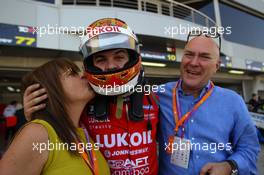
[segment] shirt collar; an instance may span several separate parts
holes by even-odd
[[[198,99],[199,99],[207,92],[210,87],[210,81],[211,83],[210,79],[204,88],[203,88],[200,94]],[[185,94],[182,88],[182,79],[180,79],[178,80],[180,84],[179,85],[177,89],[177,90],[179,94],[185,96],[189,94]]]

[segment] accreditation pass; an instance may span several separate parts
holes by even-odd
[[[171,162],[173,164],[180,167],[187,169],[188,167],[190,154],[191,146],[191,141],[188,139],[181,138],[177,136],[174,137],[174,142],[172,147]]]

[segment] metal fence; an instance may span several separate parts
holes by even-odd
[[[174,17],[186,20],[203,26],[209,27],[216,26],[215,22],[211,18],[195,9],[192,8],[186,5],[179,3],[180,2],[161,0],[62,0],[63,5],[84,5],[95,6],[114,7],[131,9],[148,12]]]

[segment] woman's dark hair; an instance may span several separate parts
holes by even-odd
[[[71,143],[75,142],[79,137],[71,119],[70,118],[67,112],[66,105],[66,101],[67,101],[65,93],[63,90],[62,83],[59,77],[65,72],[71,69],[72,73],[76,73],[80,72],[80,70],[77,65],[76,65],[71,61],[67,59],[56,59],[45,64],[37,68],[33,71],[24,76],[22,80],[22,91],[24,92],[27,87],[33,84],[39,83],[41,87],[46,89],[46,92],[48,96],[47,100],[45,100],[46,106],[44,109],[34,112],[32,116],[31,120],[37,119],[41,119],[46,121],[53,126],[59,138],[63,143],[67,143],[70,147]],[[68,150],[74,154],[78,151],[73,151],[69,149]]]

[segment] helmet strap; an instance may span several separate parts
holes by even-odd
[[[107,113],[108,109],[108,98],[106,96],[98,95],[97,95],[94,102],[94,115],[97,120],[105,120],[107,118],[108,112]]]
[[[123,103],[124,99],[123,96],[119,96],[121,95],[117,96],[116,100],[117,98],[116,109],[116,114],[115,115],[117,119],[121,119],[122,117],[123,107]]]
[[[144,119],[143,102],[144,92],[138,92],[136,91],[130,95],[130,109],[128,115],[129,113],[129,119],[133,121],[142,121]],[[138,85],[144,86],[145,82],[144,81],[144,71],[143,66],[140,71],[139,79],[138,81]]]
[[[135,121],[142,121],[144,119],[143,104],[143,99],[144,93],[142,92],[134,92],[134,93],[130,95],[130,110],[128,111],[129,117],[130,120]]]

